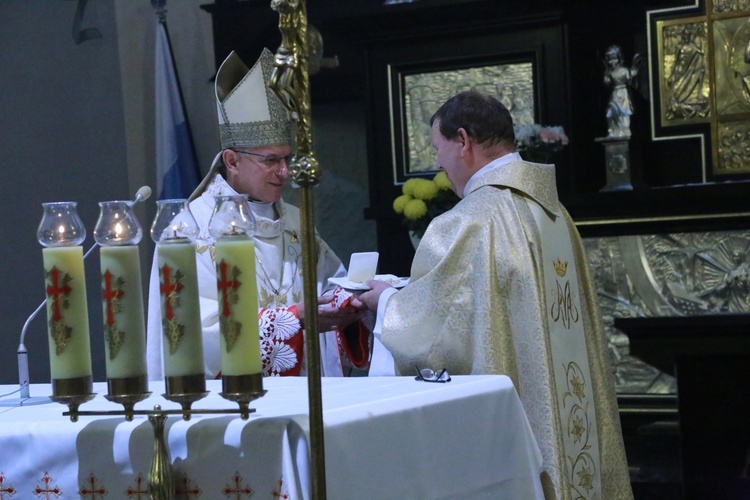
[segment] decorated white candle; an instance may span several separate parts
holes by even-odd
[[[253,240],[244,235],[222,237],[216,241],[215,256],[220,325],[221,334],[220,339],[221,365],[222,375],[229,376],[256,374],[262,371],[258,325],[258,296],[255,263],[255,250]]]
[[[43,252],[51,376],[54,395],[88,394],[92,392],[92,370],[85,276],[81,243],[85,240],[86,230],[76,211],[76,202],[43,203],[44,213],[37,231],[37,239],[44,247]]]
[[[132,209],[133,201],[106,201],[100,203],[100,213],[94,232],[95,241],[101,246],[100,255],[103,319],[103,331],[105,343],[105,359],[107,379],[115,379],[138,378],[145,382],[147,374],[145,340],[145,327],[139,253],[137,245],[142,237],[142,229]],[[130,385],[126,388],[131,390],[147,388]],[[110,385],[110,391],[116,388]]]
[[[200,317],[195,249],[194,244],[188,240],[179,238],[161,242],[157,246],[160,288],[165,375],[169,377],[200,374],[204,371],[201,321]]]
[[[43,259],[45,272],[51,377],[55,379],[66,379],[92,376],[92,370],[88,315],[86,297],[86,287],[82,247],[77,245],[43,248]]]
[[[156,249],[160,283],[159,288],[162,318],[162,338],[165,376],[167,380],[167,392],[177,391],[200,392],[205,390],[203,379],[204,370],[202,336],[194,240],[198,233],[198,227],[185,199],[157,200],[157,213],[151,228],[151,237],[158,244]],[[202,384],[186,387],[177,381],[170,383],[175,377],[183,381],[188,377],[194,380],[200,380]]]
[[[146,359],[145,326],[139,250],[134,244],[124,246],[103,246],[100,250],[100,259],[102,279],[102,292],[103,326],[105,345],[105,358],[107,379],[147,376]]]

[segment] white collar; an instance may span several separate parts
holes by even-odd
[[[490,171],[514,161],[523,161],[519,153],[517,152],[513,152],[497,158],[486,165],[473,174],[467,182],[464,189],[463,197],[466,197],[470,191],[470,186],[473,180]]]

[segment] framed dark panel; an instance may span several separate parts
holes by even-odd
[[[538,59],[536,52],[525,54],[502,55],[479,61],[472,58],[463,58],[452,61],[442,61],[437,64],[389,65],[391,138],[394,184],[401,184],[410,177],[435,174],[435,154],[430,142],[430,118],[440,105],[459,92],[467,90],[477,90],[497,97],[511,112],[515,123],[531,124],[535,122],[534,114],[537,92],[534,76],[534,64]]]

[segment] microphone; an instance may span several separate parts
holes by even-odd
[[[24,344],[26,332],[31,322],[46,305],[47,299],[45,298],[42,302],[27,319],[22,329],[20,337],[19,346],[17,351],[18,357],[18,367],[20,391],[20,397],[13,400],[0,401],[0,406],[30,405],[46,403],[50,400],[47,397],[35,398],[30,397],[30,380],[28,361],[28,352]],[[147,200],[151,195],[152,191],[149,186],[145,185],[137,190],[132,204],[134,205]],[[84,255],[82,259],[86,259],[98,245],[96,241]]]
[[[137,203],[145,201],[151,197],[152,190],[149,186],[145,185],[138,189],[132,204],[137,204]]]

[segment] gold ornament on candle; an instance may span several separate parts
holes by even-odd
[[[99,203],[100,213],[94,232],[95,241],[101,246],[100,255],[102,286],[103,327],[106,352],[105,358],[108,387],[107,399],[121,403],[131,410],[134,404],[148,396],[144,311],[139,250],[137,246],[142,237],[142,228],[132,209],[133,201],[108,201]]]
[[[53,393],[52,400],[76,406],[93,396],[93,385],[83,252],[80,244],[85,240],[86,230],[76,211],[77,202],[43,203],[43,216],[37,231],[38,242],[44,246],[43,255],[47,304],[50,362]]]
[[[159,271],[162,320],[164,369],[166,385],[166,398],[178,401],[187,409],[194,400],[205,396],[204,363],[195,249],[194,241],[198,234],[198,226],[185,199],[157,200],[157,213],[151,228],[151,235],[157,246],[157,258]]]
[[[207,229],[215,241],[215,259],[219,312],[221,365],[223,397],[238,402],[242,407],[265,393],[263,389],[258,316],[258,292],[256,274],[256,263],[254,242],[252,238],[256,229],[256,222],[249,205],[247,195],[221,195],[215,197],[215,207]]]

